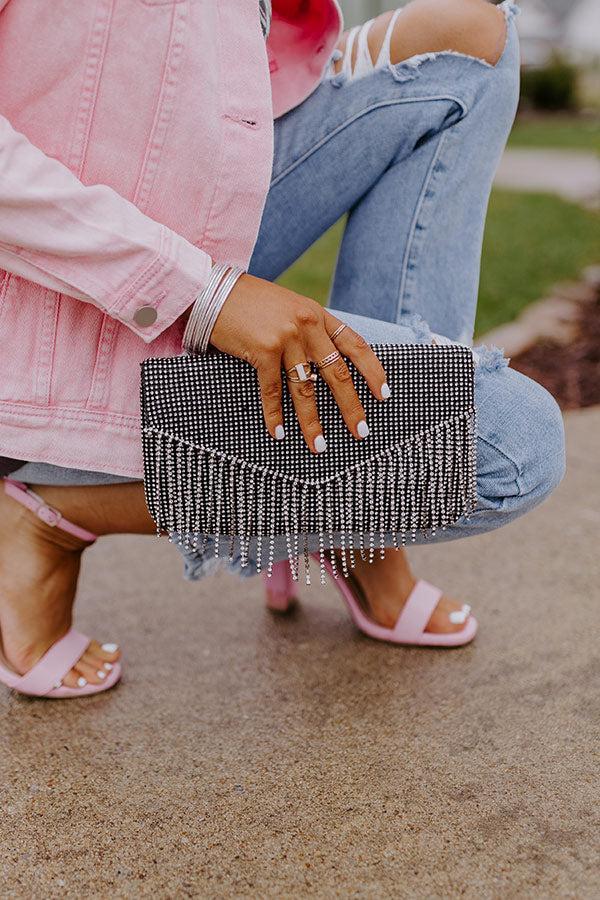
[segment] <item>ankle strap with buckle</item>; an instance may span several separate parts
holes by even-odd
[[[71,522],[63,517],[60,511],[50,506],[38,495],[21,482],[4,477],[5,491],[7,495],[36,514],[40,520],[51,527],[55,527],[80,539],[89,542],[93,542],[97,539],[97,535]]]

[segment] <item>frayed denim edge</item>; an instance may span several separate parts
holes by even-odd
[[[449,343],[454,343],[464,346],[469,346],[461,341],[452,341],[448,338],[432,331],[427,322],[417,313],[401,314],[398,324],[411,329],[414,335],[414,343],[420,344],[436,342],[444,344]],[[474,357],[476,373],[491,373],[509,365],[510,359],[505,357],[503,349],[492,345],[480,345],[471,349]]]
[[[386,66],[396,81],[400,82],[413,80],[416,76],[417,70],[423,63],[445,57],[457,57],[464,60],[478,63],[487,68],[493,69],[497,67],[485,59],[457,51],[451,50],[442,51],[432,51],[414,55],[397,63],[387,62]],[[521,11],[519,6],[511,0],[504,0],[497,8],[503,12],[507,25],[513,17],[518,16]],[[326,76],[327,80],[331,82],[334,87],[339,87],[348,81],[357,80],[352,72],[350,76],[345,72],[341,71],[338,73]],[[343,54],[336,49],[335,54],[340,53],[334,59],[339,59]]]
[[[432,343],[433,339],[433,334],[427,322],[417,313],[402,313],[397,323],[401,326],[409,328],[414,333],[414,343],[419,344]]]
[[[504,356],[504,350],[493,345],[480,345],[473,350],[476,361],[476,373],[491,373],[509,365],[510,359]]]
[[[209,538],[205,550],[187,551],[183,542],[183,536],[176,532],[172,532],[168,538],[182,556],[184,564],[183,578],[188,581],[197,581],[221,571],[233,572],[241,576],[251,576],[256,574],[250,565],[241,568],[241,556],[234,556],[232,560],[227,557],[215,557],[214,552],[214,539]]]

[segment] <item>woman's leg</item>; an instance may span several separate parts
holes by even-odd
[[[275,122],[275,152],[272,181],[250,267],[251,273],[273,281],[346,211],[348,217],[337,260],[330,297],[330,306],[390,322],[399,322],[416,312],[437,332],[466,343],[471,340],[476,309],[483,229],[493,177],[511,126],[518,101],[519,51],[512,4],[497,8],[482,0],[434,3],[441,15],[434,17],[431,0],[415,0],[396,18],[390,49],[393,55],[396,37],[403,39],[399,52],[419,54],[407,60],[392,60],[359,79],[342,74],[325,78],[313,94]],[[445,45],[450,52],[423,53],[422,33],[429,28],[436,37],[432,52]],[[503,51],[494,67],[483,56],[491,44],[504,41]],[[448,34],[445,43],[440,31],[442,24]],[[484,16],[490,36],[479,20]],[[463,27],[471,17],[471,30]]]
[[[372,61],[381,61],[381,53],[401,76],[407,68],[397,64],[411,55],[454,49],[497,68],[490,80],[483,64],[480,88],[469,104],[468,114],[434,139],[426,141],[405,160],[389,167],[373,188],[351,208],[340,248],[330,302],[358,311],[365,287],[358,274],[376,245],[391,247],[390,234],[406,234],[400,275],[394,295],[386,289],[380,268],[373,276],[379,295],[368,294],[380,318],[398,322],[404,313],[416,312],[427,319],[435,329],[455,339],[470,343],[473,331],[485,213],[493,175],[510,129],[516,106],[515,75],[519,65],[514,35],[502,25],[502,12],[510,19],[513,10],[506,5],[502,11],[479,2],[454,3],[424,0],[409,4],[399,16],[387,13],[378,17],[353,46],[351,59],[342,59],[332,67],[336,71],[350,68],[367,71],[369,59],[365,60],[365,42]],[[360,578],[367,592],[377,602],[376,619],[391,625],[396,621],[400,605],[412,587],[412,575],[403,554],[389,554],[374,568],[357,557]],[[444,598],[435,613],[441,625],[447,612]],[[415,193],[401,189],[400,179],[412,183]],[[344,38],[339,49],[346,51]],[[419,175],[426,170],[426,181]],[[445,176],[451,166],[452,177]]]
[[[273,280],[346,210],[348,217],[337,260],[330,298],[331,307],[391,323],[402,323],[414,313],[428,321],[434,331],[470,344],[474,324],[484,223],[493,176],[512,124],[518,100],[519,56],[513,5],[507,2],[500,9],[480,0],[415,0],[399,14],[385,13],[359,32],[349,58],[341,58],[314,94],[298,107],[276,121],[273,180],[249,271]],[[359,562],[378,621],[395,621],[413,580],[403,554],[390,554],[373,566]],[[380,326],[375,339],[372,320],[357,326],[370,340],[403,340],[391,327]],[[554,406],[543,394],[531,404],[546,410],[560,446],[561,432]],[[540,496],[556,482],[560,451],[539,481]],[[444,601],[432,630],[451,630]],[[497,486],[481,480],[480,497],[497,497]],[[368,72],[369,60],[364,59],[364,37],[377,70]],[[488,469],[481,440],[480,467]],[[339,49],[346,50],[346,34]],[[523,509],[523,497],[514,506]]]
[[[72,611],[82,553],[87,543],[43,522],[31,512],[6,495],[0,480],[0,646],[8,662],[18,672],[24,675],[71,626]],[[155,533],[155,526],[147,510],[141,482],[87,487],[31,486],[48,504],[60,510],[66,518],[99,535],[114,533]],[[115,644],[93,641],[74,669],[62,680],[67,687],[76,687],[80,678],[95,684],[101,683],[110,667],[121,655]]]
[[[468,344],[473,337],[485,219],[493,178],[514,119],[518,98],[519,51],[511,6],[502,10],[486,2],[435,2],[418,0],[406,7],[396,21],[390,46],[392,76],[401,79],[410,78],[410,100],[429,92],[449,90],[462,105],[461,115],[435,134],[427,134],[407,155],[401,147],[390,165],[365,196],[352,206],[342,240],[330,297],[331,305],[390,321],[400,321],[404,314],[416,313],[423,317],[434,331]],[[425,53],[425,20],[429,25],[435,17],[431,49],[438,51],[445,45],[439,29],[448,28],[448,46],[476,57],[442,53],[416,61],[417,69],[402,62],[410,40],[414,54]],[[499,41],[505,38],[505,16],[509,19],[503,53],[499,52]],[[370,291],[362,273],[366,266],[369,276]],[[466,27],[469,17],[475,18],[471,28]],[[379,257],[380,263],[374,267],[372,260]]]

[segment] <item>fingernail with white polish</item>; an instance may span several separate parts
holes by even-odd
[[[391,395],[391,391],[387,383],[384,383],[381,387],[381,395],[384,400],[388,400]]]
[[[87,679],[86,679],[82,676],[80,676],[77,681],[77,686],[81,688],[87,685]]]
[[[363,438],[367,437],[369,434],[369,428],[367,423],[365,420],[361,420],[357,426],[357,431],[360,437]]]
[[[327,446],[326,442],[323,435],[318,435],[315,440],[314,443],[315,450],[317,453],[321,453],[325,451]]]
[[[99,678],[102,679],[106,678],[106,674],[104,671],[100,670],[98,670],[97,673],[96,673]]]
[[[108,671],[112,671],[113,667],[114,666],[110,663],[106,662],[105,664],[104,662],[104,668]]]
[[[102,649],[106,652],[109,653],[113,653],[117,651],[118,649],[118,645],[114,643],[107,643],[102,645]]]
[[[285,436],[285,431],[284,426],[280,424],[276,426],[275,433],[275,438],[279,441],[283,440]]]

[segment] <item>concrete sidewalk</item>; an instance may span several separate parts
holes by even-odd
[[[128,664],[123,684],[112,693],[81,701],[31,701],[0,692],[1,737],[0,894],[12,898],[238,897],[489,898],[594,898],[600,894],[598,859],[598,675],[600,481],[597,466],[600,407],[568,415],[570,472],[548,504],[499,533],[439,547],[418,548],[413,557],[421,573],[474,605],[482,627],[473,646],[453,651],[395,648],[369,641],[355,631],[333,589],[304,588],[302,607],[289,619],[274,619],[262,610],[259,581],[242,584],[225,575],[195,586],[181,580],[178,554],[164,541],[132,538],[101,540],[86,560],[77,624],[103,639],[122,639]]]
[[[497,187],[520,191],[554,193],[569,201],[583,204],[592,209],[598,209],[600,202],[600,160],[597,155],[588,152],[533,148],[510,148],[505,151],[496,174],[495,183]]]

